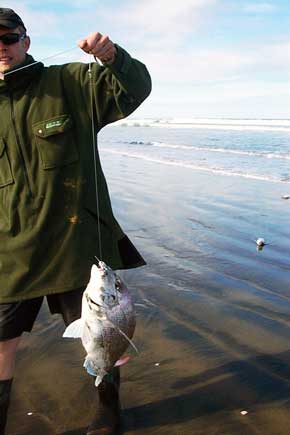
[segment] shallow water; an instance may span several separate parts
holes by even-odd
[[[290,420],[290,293],[289,276],[290,268],[289,225],[290,201],[280,199],[284,192],[282,184],[204,174],[187,168],[171,167],[102,152],[104,167],[109,183],[116,215],[129,236],[144,255],[148,263],[146,267],[121,273],[135,297],[138,322],[134,340],[140,351],[138,358],[130,351],[132,359],[122,370],[122,384],[121,391],[126,434],[238,435],[289,435]],[[51,317],[44,305],[33,333],[25,336],[19,352],[9,423],[9,434],[28,433],[32,435],[46,434],[73,435],[83,434],[93,415],[95,390],[92,380],[82,368],[84,353],[79,343],[61,338],[64,327],[58,316]],[[259,236],[270,242],[262,251],[257,251],[254,240]]]
[[[290,147],[289,143],[290,131],[290,121],[273,120],[263,121],[256,120],[257,126],[250,120],[208,120],[206,124],[199,124],[195,121],[182,124],[156,121],[149,123],[137,121],[130,126],[118,125],[103,130],[99,137],[99,142],[105,153],[119,154],[136,159],[145,161],[158,162],[162,165],[177,166],[194,170],[199,170],[206,173],[253,179],[277,182],[290,182],[289,166],[290,156]]]

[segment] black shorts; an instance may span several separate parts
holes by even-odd
[[[41,307],[44,297],[39,297],[32,299],[18,302],[4,303],[0,304],[0,341],[3,341],[18,337],[25,331],[30,332]],[[51,314],[58,313],[62,315],[65,325],[67,325],[81,316],[81,309],[82,295],[85,289],[85,286],[75,290],[63,293],[50,295],[46,296]]]

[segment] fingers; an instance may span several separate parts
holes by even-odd
[[[89,53],[95,48],[96,44],[98,44],[102,36],[100,33],[96,32],[97,33],[92,33],[85,38],[79,41],[78,44],[81,49],[86,52]]]
[[[97,32],[96,33],[92,33],[86,38],[78,42],[78,46],[84,51],[93,55],[102,61],[107,62],[114,60],[116,52],[116,48],[112,41],[110,40],[108,36],[101,34]]]

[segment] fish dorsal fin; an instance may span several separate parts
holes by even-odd
[[[71,323],[66,329],[63,334],[63,337],[66,338],[81,338],[83,334],[84,327],[84,323],[82,319],[80,318]]]

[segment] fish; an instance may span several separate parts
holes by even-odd
[[[128,356],[122,357],[130,343],[138,354],[138,350],[132,340],[136,324],[136,318],[134,306],[131,296],[126,286],[119,276],[103,261],[98,261],[98,263],[92,265],[90,280],[83,294],[81,317],[70,324],[63,333],[63,338],[81,338],[82,344],[87,353],[83,365],[89,374],[96,377],[95,384],[97,387],[114,366],[120,366],[124,364],[129,360]]]

